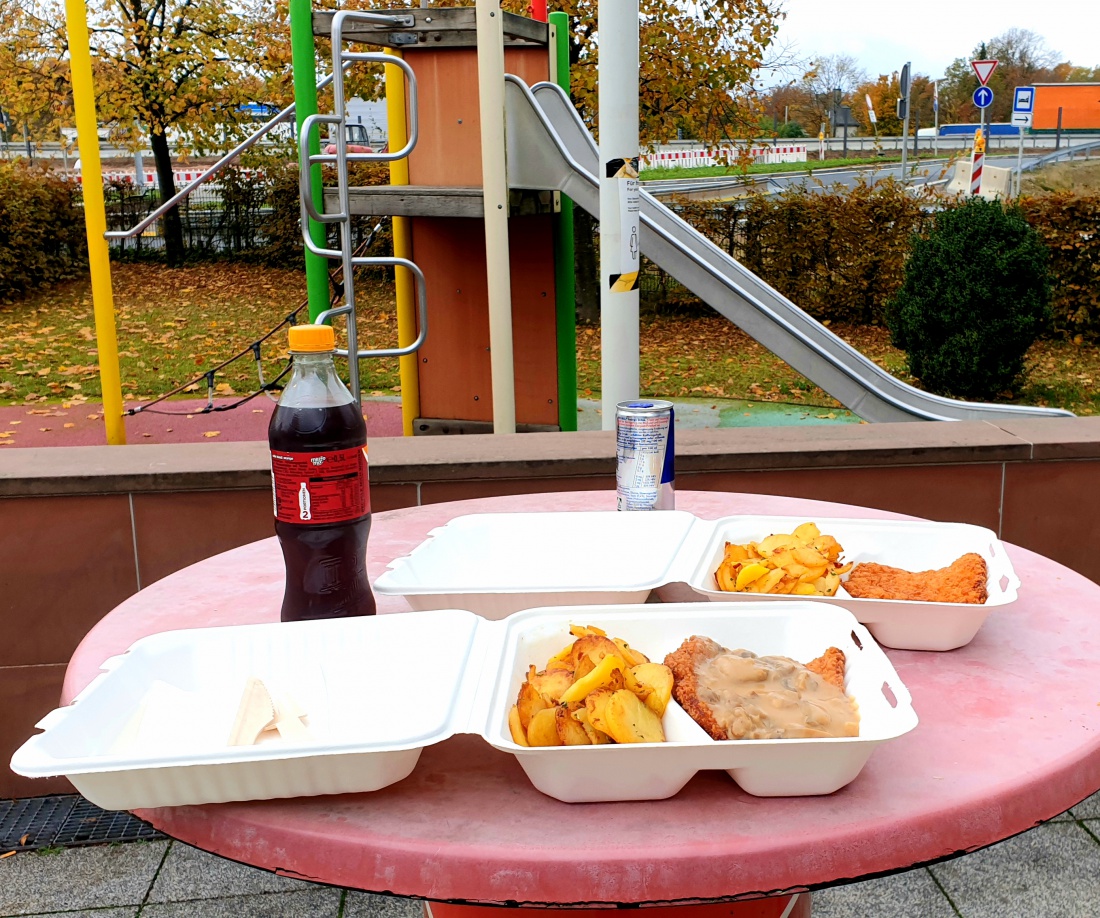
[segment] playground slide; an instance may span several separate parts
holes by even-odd
[[[1059,409],[955,401],[918,390],[885,372],[739,263],[643,190],[641,248],[647,257],[723,315],[864,420],[876,422],[919,420],[987,420],[1074,415]],[[541,83],[530,88],[517,77],[508,75],[506,89],[508,167],[510,188],[559,190],[596,217],[599,211],[598,148],[563,91],[555,84]]]

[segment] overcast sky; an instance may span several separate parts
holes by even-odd
[[[978,4],[953,0],[914,0],[902,3],[873,0],[781,0],[787,16],[779,27],[778,42],[790,45],[799,57],[845,54],[855,57],[871,78],[900,69],[909,60],[914,71],[936,79],[956,57],[968,57],[975,46],[1014,27],[1033,31],[1045,37],[1047,47],[1059,53],[1059,59],[1087,66],[1100,65],[1100,2],[1096,0],[984,0]]]

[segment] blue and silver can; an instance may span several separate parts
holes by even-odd
[[[618,403],[616,407],[617,461],[617,510],[674,510],[674,407],[672,402],[644,399]]]

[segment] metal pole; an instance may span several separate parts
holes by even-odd
[[[574,213],[572,200],[560,194],[560,208],[554,219],[557,363],[558,367],[558,410],[559,426],[562,431],[575,431],[577,427],[577,377]],[[569,34],[569,16],[563,12],[549,13],[551,36],[551,80],[568,92],[570,88]]]
[[[516,433],[512,314],[508,228],[508,192],[505,155],[504,66],[503,14],[498,0],[476,0],[477,53],[482,177],[484,193],[484,230],[485,234],[491,379],[493,408],[493,429],[495,434]]]
[[[1018,125],[1019,137],[1019,143],[1016,176],[1016,196],[1018,197],[1020,193],[1022,180],[1022,161],[1024,142],[1024,129],[1023,125]]]
[[[919,140],[920,118],[919,110],[915,113],[914,134],[914,146],[913,150],[915,159],[919,161]]]
[[[401,150],[408,142],[405,83],[405,74],[398,65],[385,64],[387,120],[387,145],[390,150]],[[395,298],[399,347],[404,348],[413,343],[417,337],[416,312],[412,274],[406,267],[395,267]],[[414,436],[414,423],[420,412],[418,361],[416,352],[399,358],[403,436]],[[412,260],[411,222],[409,217],[393,216],[391,220],[394,254],[396,258]],[[409,185],[408,158],[403,158],[389,162],[390,184],[396,186]],[[391,49],[390,54],[400,56],[400,50]]]
[[[106,237],[106,216],[101,177],[100,153],[85,0],[66,0],[66,15],[75,117],[84,179],[83,184],[84,207],[96,337],[107,441],[109,445],[122,445],[126,443],[109,252]]]
[[[938,135],[938,111],[939,107],[938,94],[938,81],[934,81],[933,85],[934,95],[934,121],[933,152],[937,157],[939,152]]]
[[[1062,131],[1063,107],[1060,106],[1058,110],[1057,130],[1056,137],[1056,150],[1060,150],[1061,135]]]
[[[639,396],[640,365],[639,294],[637,288],[640,191],[634,170],[639,153],[639,0],[598,0],[598,26],[600,38],[598,71],[599,105],[601,328],[601,351],[602,429],[615,429],[616,403]]]
[[[905,181],[907,165],[907,143],[909,119],[909,87],[905,87],[904,109],[903,128],[901,140],[901,181]],[[910,64],[907,62],[904,72],[908,72]]]
[[[22,129],[26,155],[28,159],[34,161],[33,151],[26,124],[24,122]],[[1060,118],[1059,120],[1059,127],[1060,125]]]
[[[302,143],[302,125],[305,118],[318,113],[316,81],[316,63],[313,37],[311,0],[289,0],[292,63],[298,143]],[[329,282],[327,260],[306,248],[304,254],[310,322],[329,307]],[[322,169],[319,163],[311,168],[314,207],[319,213],[323,211]],[[318,248],[326,248],[327,238],[325,226],[309,218],[308,227],[310,238]],[[309,141],[309,155],[318,155],[320,151],[319,139],[315,137]]]

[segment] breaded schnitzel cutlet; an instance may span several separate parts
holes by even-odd
[[[693,636],[684,641],[677,650],[667,655],[664,662],[672,670],[674,678],[673,696],[689,715],[715,740],[725,740],[738,737],[731,737],[729,727],[721,723],[708,699],[710,694],[699,686],[699,666],[722,656],[734,656],[748,653],[744,651],[730,651],[707,637]],[[825,682],[844,692],[845,654],[836,647],[830,647],[823,655],[801,668],[817,674]],[[737,699],[727,699],[732,703],[738,703]]]
[[[902,569],[875,563],[859,563],[854,566],[843,586],[852,597],[861,598],[980,604],[986,602],[988,573],[985,559],[975,553],[966,553],[945,568],[919,572],[910,572]]]

